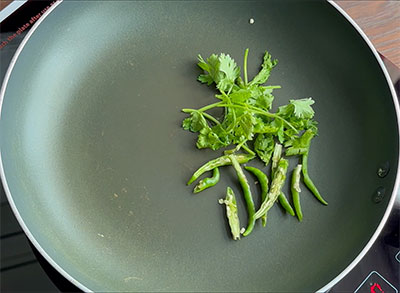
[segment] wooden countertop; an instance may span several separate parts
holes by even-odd
[[[367,35],[379,52],[393,63],[400,69],[400,1],[389,1],[385,0],[373,1],[343,1],[334,1],[340,6],[349,14]]]

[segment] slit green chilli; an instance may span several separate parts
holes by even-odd
[[[219,202],[221,204],[225,204],[226,206],[226,213],[231,231],[232,236],[234,240],[239,240],[240,238],[240,223],[238,215],[237,205],[236,202],[236,198],[233,191],[230,187],[227,187],[226,195],[225,199],[220,199]]]
[[[271,186],[266,198],[262,203],[260,209],[255,213],[255,217],[256,219],[260,218],[271,208],[278,198],[282,188],[285,182],[287,169],[289,165],[289,162],[285,159],[280,159],[276,170],[275,175],[271,183]]]
[[[278,163],[282,156],[282,145],[281,145],[277,143],[276,142],[272,158],[271,175],[271,176],[273,180],[277,167]],[[286,212],[293,216],[295,215],[294,211],[288,200],[283,192],[281,192],[278,198],[279,202]]]
[[[213,169],[213,173],[212,177],[208,177],[201,180],[199,182],[195,187],[193,192],[196,193],[198,193],[217,184],[220,178],[220,175],[218,167],[216,167]]]
[[[187,184],[188,185],[189,185],[199,178],[201,175],[208,171],[210,171],[218,167],[220,167],[232,164],[230,159],[228,155],[225,155],[208,162],[199,168],[193,175]],[[236,154],[238,155],[234,155],[237,161],[242,164],[242,163],[246,163],[255,157],[253,155],[241,154]]]
[[[298,164],[294,170],[293,172],[291,184],[291,189],[292,195],[295,211],[297,215],[299,221],[301,222],[303,218],[303,216],[300,203],[300,191],[301,193],[300,185],[300,181],[302,166],[301,164]]]

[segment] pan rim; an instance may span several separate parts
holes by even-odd
[[[386,223],[393,208],[394,203],[399,189],[400,179],[399,173],[400,169],[400,160],[398,160],[396,178],[390,200],[381,221],[369,241],[357,256],[346,268],[326,285],[316,292],[325,292],[331,288],[347,275],[361,260],[367,253],[373,245],[381,232]],[[353,19],[336,3],[332,0],[326,1],[333,6],[356,30],[366,43],[372,52],[378,62],[389,86],[391,92],[396,114],[397,122],[397,130],[399,135],[398,137],[400,141],[400,109],[396,92],[392,83],[388,72],[376,49],[369,38]],[[400,142],[398,140],[398,146]]]
[[[42,247],[30,231],[18,210],[16,206],[10,191],[8,185],[3,166],[3,162],[1,150],[0,151],[0,178],[3,184],[3,187],[11,208],[19,224],[29,240],[39,252],[58,272],[75,286],[85,292],[95,292],[82,284],[73,277],[59,265],[52,258]],[[8,82],[14,67],[19,56],[28,41],[37,28],[51,12],[55,10],[64,0],[57,0],[37,21],[28,32],[18,47],[11,61],[4,78],[0,92],[0,120],[1,122],[2,109],[4,97]]]
[[[4,189],[11,208],[25,234],[34,246],[47,261],[64,277],[74,285],[85,292],[94,292],[73,277],[52,259],[35,238],[25,223],[16,206],[7,183],[7,181],[3,166],[2,154],[0,150],[0,178],[3,184]],[[387,221],[391,212],[399,189],[400,181],[400,160],[398,160],[398,164],[396,169],[397,173],[392,193],[388,204],[384,214],[378,226],[368,242],[354,260],[340,273],[323,287],[316,292],[325,292],[331,288],[350,272],[361,260],[366,254],[375,242]],[[331,0],[326,1],[333,6],[357,31],[371,50],[385,77],[391,93],[396,114],[397,122],[397,130],[400,141],[400,108],[396,93],[388,72],[383,62],[379,56],[377,51],[367,36],[353,19],[337,4]],[[11,61],[4,78],[0,91],[0,121],[1,119],[2,109],[5,93],[11,74],[20,54],[32,35],[47,16],[57,8],[64,0],[57,0],[43,15],[33,26],[24,38],[17,49]]]

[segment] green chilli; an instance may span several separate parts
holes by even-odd
[[[201,180],[199,182],[195,187],[194,189],[194,193],[198,193],[204,190],[217,184],[220,178],[220,173],[218,167],[217,167],[213,169],[213,173],[212,177],[208,177]]]
[[[252,231],[254,227],[256,218],[255,217],[255,208],[250,188],[248,181],[235,155],[229,155],[229,157],[236,172],[237,173],[238,179],[243,191],[245,201],[247,206],[248,216],[248,224],[246,229],[243,234],[243,236],[248,236]]]
[[[263,202],[266,198],[268,191],[268,178],[266,174],[257,168],[249,166],[246,166],[245,169],[253,174],[257,179],[260,185],[261,191],[261,201]],[[261,217],[262,224],[265,228],[267,220],[267,216],[266,214]]]
[[[280,205],[284,208],[286,212],[288,212],[291,216],[295,216],[295,213],[287,198],[283,192],[281,192],[278,197]]]
[[[302,171],[304,179],[304,182],[305,184],[319,201],[323,204],[326,205],[328,205],[328,203],[323,199],[318,190],[314,184],[309,176],[308,171],[308,165],[307,167],[308,161],[308,152],[307,152],[302,155]]]

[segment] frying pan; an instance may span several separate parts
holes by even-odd
[[[294,291],[327,290],[349,271],[370,247],[384,224],[396,196],[399,147],[398,104],[386,71],[371,44],[357,26],[333,3],[317,1],[69,1],[54,4],[29,33],[16,53],[3,85],[1,95],[0,144],[3,182],[11,205],[26,234],[48,261],[68,279],[84,291]],[[239,241],[231,241],[223,207],[217,204],[229,184],[240,195],[233,168],[223,168],[219,185],[196,196],[185,183],[197,167],[220,154],[209,150],[196,150],[194,135],[182,130],[181,121],[185,116],[179,109],[200,107],[213,101],[213,90],[197,82],[196,56],[224,52],[239,61],[246,47],[250,47],[249,76],[257,72],[264,50],[268,49],[279,62],[268,83],[283,86],[276,94],[275,105],[284,105],[290,99],[312,96],[316,101],[315,108],[320,134],[313,142],[309,162],[309,172],[330,205],[324,208],[303,186],[302,199],[304,218],[302,223],[282,212],[277,205],[270,211],[267,228],[257,226],[251,235]],[[377,167],[386,162],[390,163],[390,171],[384,179],[377,176]],[[378,187],[385,188],[385,195],[379,203],[373,200]],[[242,221],[247,221],[242,198],[238,202]]]

